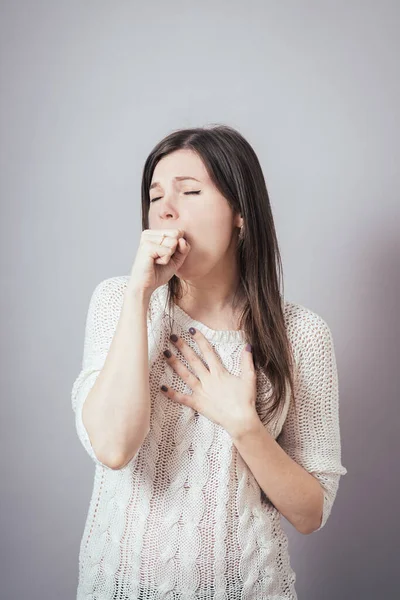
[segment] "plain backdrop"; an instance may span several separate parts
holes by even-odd
[[[91,294],[101,279],[130,273],[141,231],[140,187],[143,164],[149,152],[160,139],[176,128],[222,123],[236,127],[253,146],[263,166],[283,258],[286,298],[310,308],[325,319],[333,333],[339,375],[342,461],[349,473],[343,477],[329,521],[321,531],[303,537],[283,518],[289,541],[299,600],[378,600],[395,597],[398,584],[399,496],[399,238],[400,6],[395,0],[365,1],[188,1],[147,2],[91,0],[1,0],[0,5],[1,115],[1,425],[1,527],[0,596],[2,600],[70,600],[75,598],[78,573],[78,553],[93,482],[94,466],[77,438],[70,398],[72,385],[81,367],[85,320]]]

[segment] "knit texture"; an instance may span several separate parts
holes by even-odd
[[[190,369],[190,365],[168,338],[172,332],[183,338],[208,365],[187,329],[192,326],[201,331],[210,342],[227,370],[241,376],[241,352],[246,342],[244,331],[213,330],[192,318],[177,305],[173,307],[171,332],[167,303],[167,284],[156,289],[151,296],[147,319],[151,412],[150,431],[136,454],[124,468],[115,471],[98,460],[82,420],[82,406],[104,364],[120,315],[129,276],[117,276],[102,281],[94,289],[87,312],[82,368],[72,387],[72,404],[78,437],[95,465],[93,489],[80,547],[77,600],[196,600],[296,600],[295,575],[290,563],[287,536],[281,525],[281,515],[263,492],[226,431],[191,408],[165,398],[159,388],[162,384],[189,395],[191,391],[164,359],[163,350],[169,348]],[[264,425],[289,456],[318,479],[324,491],[323,517],[319,530],[326,524],[336,496],[340,477],[348,472],[341,462],[338,380],[332,335],[327,323],[314,311],[282,299],[287,333],[294,352],[296,413],[287,393],[283,410],[268,424],[260,417]],[[257,407],[265,406],[271,394],[271,386],[263,373],[257,371]]]

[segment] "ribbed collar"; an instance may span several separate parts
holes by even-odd
[[[171,316],[173,320],[181,325],[183,329],[188,329],[192,327],[199,330],[209,341],[217,343],[245,343],[246,339],[244,330],[215,330],[210,328],[203,323],[194,319],[180,307],[174,303],[173,308],[173,313]],[[164,303],[166,303],[168,288],[168,284],[164,284],[156,290],[163,309],[167,312],[169,307]]]

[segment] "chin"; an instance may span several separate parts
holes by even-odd
[[[183,275],[186,277],[197,277],[201,275],[200,270],[199,268],[196,268],[196,263],[195,265],[191,264],[189,266],[188,262],[188,258],[187,258],[181,267],[176,271],[178,275]],[[197,262],[197,266],[199,266],[198,264]]]

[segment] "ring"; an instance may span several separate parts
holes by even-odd
[[[159,245],[162,245],[164,240],[166,236],[167,235],[163,234],[161,241]]]

